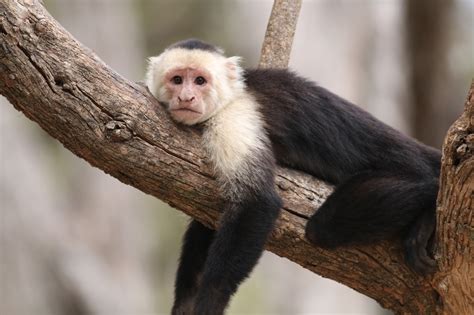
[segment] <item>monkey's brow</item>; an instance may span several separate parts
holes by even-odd
[[[182,67],[177,67],[172,69],[167,72],[169,73],[175,71],[193,70],[199,70],[202,68],[190,66],[184,66]]]

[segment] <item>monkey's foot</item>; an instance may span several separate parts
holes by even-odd
[[[409,231],[409,232],[403,243],[406,262],[414,271],[422,275],[426,275],[435,272],[437,268],[436,262],[432,256],[432,242],[436,224],[435,219],[435,215],[428,211],[419,217]]]

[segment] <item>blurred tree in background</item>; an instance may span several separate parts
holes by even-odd
[[[406,0],[405,10],[409,92],[413,110],[412,115],[413,133],[416,138],[432,146],[441,147],[447,129],[459,114],[459,94],[466,90],[466,85],[469,80],[469,72],[466,72],[467,77],[459,76],[460,69],[455,67],[472,67],[472,62],[467,62],[463,65],[457,50],[466,51],[472,50],[472,38],[465,41],[461,40],[459,31],[466,27],[473,27],[472,12],[462,12],[454,0],[424,0],[412,1]]]
[[[160,202],[107,176],[74,156],[10,106],[1,104],[1,173],[0,314],[118,314],[167,314],[171,308],[174,276],[181,238],[187,219]],[[447,129],[459,114],[473,73],[473,2],[448,0],[387,1],[367,0],[304,0],[290,64],[293,69],[368,110],[385,122],[439,148]],[[197,37],[225,48],[228,55],[243,55],[246,66],[256,66],[272,0],[218,0],[50,0],[45,2],[52,15],[81,42],[92,49],[110,66],[129,79],[142,81],[147,56],[155,55],[171,43],[188,37]],[[385,313],[373,301],[332,281],[323,279],[267,252],[253,275],[240,289],[229,310],[229,314],[257,314],[340,313],[380,314]]]

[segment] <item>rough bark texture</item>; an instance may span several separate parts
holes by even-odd
[[[275,0],[267,27],[266,33],[262,47],[259,67],[266,68],[286,68],[288,65],[295,31],[299,13],[301,8],[302,0]]]
[[[80,44],[51,17],[36,0],[15,1],[0,0],[0,93],[6,96],[15,107],[37,123],[70,150],[90,163],[122,181],[158,198],[210,226],[217,226],[223,200],[218,197],[218,188],[200,145],[200,130],[178,126],[171,121],[158,103],[143,86],[126,80],[109,68],[89,50]],[[288,169],[278,169],[276,182],[284,203],[284,208],[266,248],[277,254],[283,256],[320,275],[333,279],[377,300],[381,305],[398,313],[411,314],[431,314],[443,312],[441,301],[455,290],[456,283],[466,283],[470,295],[450,300],[455,308],[462,299],[467,307],[472,295],[467,282],[460,282],[456,274],[449,274],[453,269],[465,276],[471,270],[468,256],[472,251],[472,217],[470,204],[456,198],[473,198],[468,193],[470,173],[472,183],[472,115],[469,121],[470,137],[463,137],[466,147],[455,146],[456,157],[465,149],[463,158],[453,159],[452,166],[446,165],[443,178],[453,178],[453,185],[464,185],[464,189],[455,188],[445,179],[443,185],[446,195],[441,194],[442,204],[455,203],[457,207],[442,211],[440,206],[440,237],[445,238],[445,214],[452,222],[464,222],[464,225],[450,225],[449,239],[441,239],[440,244],[448,244],[439,251],[443,273],[426,279],[411,272],[403,262],[399,240],[386,241],[370,246],[351,247],[330,251],[312,247],[304,238],[304,228],[307,218],[322,202],[331,191],[330,187],[307,175]],[[449,293],[442,290],[440,284],[449,283]],[[456,167],[453,177],[445,170]],[[472,102],[466,109],[472,114]]]
[[[440,270],[435,276],[433,282],[441,296],[444,307],[439,313],[446,314],[474,314],[474,79],[466,102],[464,114],[452,125],[445,139],[443,153],[443,163],[441,171],[440,188],[438,197],[437,248],[437,258]]]

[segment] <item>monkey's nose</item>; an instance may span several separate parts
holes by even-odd
[[[182,99],[182,98],[178,96],[178,101],[181,102],[191,102],[196,98],[193,96],[189,98]]]

